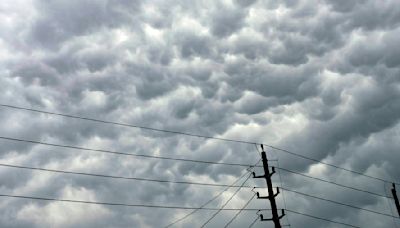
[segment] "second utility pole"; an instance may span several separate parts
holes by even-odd
[[[392,191],[393,198],[395,202],[395,204],[400,218],[400,204],[397,196],[395,183],[393,183],[392,186],[393,187],[391,191]]]
[[[253,177],[256,178],[265,178],[267,184],[268,192],[268,196],[266,197],[260,197],[258,191],[257,193],[257,197],[260,198],[268,199],[270,202],[272,213],[272,219],[264,219],[262,214],[261,216],[261,220],[264,221],[268,221],[272,220],[275,224],[275,228],[281,228],[280,221],[280,220],[285,214],[283,209],[282,211],[282,215],[280,216],[279,217],[276,203],[275,198],[279,193],[279,188],[277,188],[277,193],[275,194],[273,190],[273,187],[271,177],[275,172],[275,168],[273,166],[272,169],[272,173],[269,172],[269,169],[267,157],[262,144],[261,145],[262,151],[261,153],[264,171],[264,175],[260,176],[256,176],[254,172],[253,173]]]

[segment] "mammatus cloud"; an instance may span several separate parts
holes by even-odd
[[[372,176],[399,181],[400,172],[397,163],[399,159],[400,77],[400,53],[397,47],[400,21],[400,2],[393,0],[379,2],[370,0],[356,1],[310,1],[296,0],[274,1],[143,1],[81,0],[67,1],[15,0],[0,2],[0,103],[9,104],[151,127],[266,143]],[[132,153],[215,161],[253,164],[259,159],[254,145],[218,141],[135,129],[4,108],[0,108],[0,134],[4,136]],[[196,207],[206,202],[223,189],[211,187],[119,180],[24,170],[2,167],[0,171],[1,184],[0,193],[110,202],[174,205]],[[1,140],[1,163],[111,175],[200,182],[230,183],[245,172],[245,168],[150,159],[141,159]],[[4,227],[161,227],[184,215],[188,211],[48,202],[2,198],[0,224]],[[278,206],[362,227],[393,227],[394,220],[390,218],[286,192],[278,198]],[[281,171],[281,178],[274,176],[274,183],[298,191],[390,214],[393,204],[382,198],[294,175]],[[381,194],[389,194],[389,186],[379,181],[345,172],[270,149],[268,153],[271,159],[279,159],[279,166],[306,174]],[[334,224],[288,213],[282,223],[298,227],[339,227]],[[180,223],[176,227],[199,227],[213,213],[202,210]],[[251,197],[252,191],[243,188],[228,206],[239,208]],[[247,227],[256,216],[254,212],[243,212],[230,226]],[[233,212],[221,212],[208,227],[221,227],[233,217]],[[231,196],[232,188],[209,207],[219,207]],[[248,207],[269,207],[263,200],[254,200]],[[263,181],[249,180],[250,185],[263,186]],[[256,223],[254,227],[265,227],[268,223]]]

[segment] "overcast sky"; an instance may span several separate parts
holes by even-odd
[[[369,175],[400,182],[400,46],[400,2],[396,0],[247,0],[201,1],[179,0],[168,1],[90,0],[1,0],[0,8],[0,103],[151,127],[268,144]],[[2,107],[0,111],[0,136],[133,153],[223,162],[254,163],[260,158],[255,145],[203,139],[142,130],[11,109]],[[218,187],[170,184],[100,178],[0,167],[0,194],[7,194],[122,203],[199,207],[225,188]],[[245,167],[213,165],[120,156],[0,140],[0,163],[121,176],[228,184],[247,172]],[[111,227],[162,227],[189,212],[184,210],[153,209],[37,201],[2,197],[0,203],[0,227]],[[362,227],[395,227],[392,218],[305,197],[294,193],[285,192],[277,197],[278,208],[284,208]],[[397,215],[391,200],[282,172],[281,181],[277,173],[273,177],[274,185],[376,211]],[[269,158],[279,160],[280,167],[384,195],[391,193],[389,184],[336,169],[267,148]],[[309,227],[343,227],[337,224],[321,221],[288,212],[281,222],[296,228]],[[202,210],[174,227],[199,227],[214,213]],[[253,194],[248,188],[240,190],[226,208],[241,208]],[[248,227],[256,217],[255,212],[242,212],[230,227]],[[235,212],[220,212],[206,227],[223,227],[233,216]],[[236,189],[230,189],[208,207],[221,207]],[[254,199],[247,208],[269,208],[268,200]],[[265,187],[264,181],[249,179],[248,185]],[[273,227],[271,222],[258,222],[253,227]],[[279,166],[277,161],[270,161],[271,165]]]

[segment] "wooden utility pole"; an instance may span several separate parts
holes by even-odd
[[[399,201],[397,196],[395,184],[393,182],[392,187],[393,187],[391,191],[395,202],[395,204],[400,218],[400,206]]]
[[[273,166],[272,168],[272,172],[270,173],[268,164],[268,160],[262,144],[261,145],[262,152],[261,153],[264,171],[264,175],[258,176],[257,177],[253,171],[253,177],[256,178],[265,178],[267,185],[268,192],[268,196],[264,197],[261,197],[257,191],[257,197],[260,199],[268,199],[270,202],[272,214],[272,218],[270,219],[264,219],[262,214],[261,216],[260,214],[261,220],[262,221],[270,221],[272,220],[274,222],[275,228],[281,228],[280,220],[285,214],[284,210],[282,208],[282,213],[279,217],[276,203],[275,198],[279,193],[279,188],[277,188],[277,193],[274,193],[273,188],[271,177],[275,172],[275,168]]]

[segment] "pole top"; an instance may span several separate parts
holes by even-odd
[[[261,154],[263,160],[267,160],[266,152],[264,151],[262,151]]]

